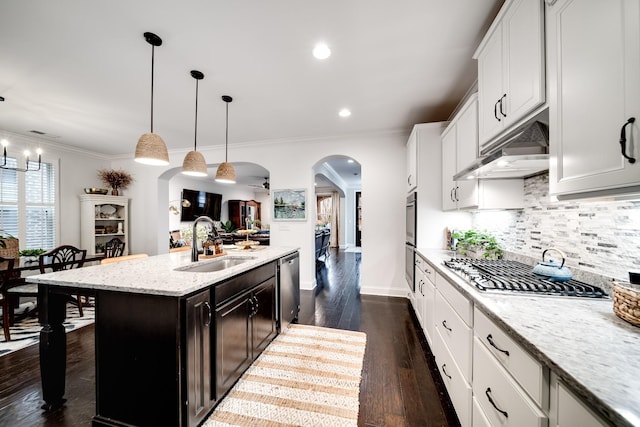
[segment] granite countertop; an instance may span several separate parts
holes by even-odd
[[[555,373],[604,418],[618,426],[640,426],[640,329],[618,318],[613,311],[613,301],[609,299],[595,299],[547,296],[501,295],[483,293],[467,283],[455,273],[443,265],[443,261],[451,258],[453,253],[441,250],[417,249],[419,253],[443,276],[474,302],[477,308],[486,314],[502,327],[537,359]]]
[[[43,284],[88,289],[150,294],[179,297],[187,295],[246,271],[296,252],[299,248],[269,246],[249,251],[247,250],[229,251],[225,256],[212,259],[201,260],[197,264],[212,262],[227,257],[247,257],[247,262],[215,272],[192,272],[175,270],[191,264],[191,253],[187,251],[153,256],[146,258],[44,274],[26,277],[27,283]]]

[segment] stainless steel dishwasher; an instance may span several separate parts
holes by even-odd
[[[299,253],[297,252],[280,259],[278,263],[278,290],[277,294],[278,298],[277,322],[278,332],[291,323],[297,321],[300,305],[299,263]]]

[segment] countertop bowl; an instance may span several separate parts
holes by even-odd
[[[108,191],[108,189],[98,188],[84,188],[84,192],[87,194],[95,194],[106,195]]]

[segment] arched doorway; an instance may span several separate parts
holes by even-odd
[[[355,202],[357,193],[361,191],[361,164],[351,157],[340,155],[333,155],[321,159],[314,165],[316,213],[316,230],[329,228],[331,232],[330,247],[348,249],[355,247],[356,225],[357,227]]]

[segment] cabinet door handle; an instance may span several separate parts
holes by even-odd
[[[494,343],[493,338],[491,334],[490,333],[487,337],[487,341],[488,341],[490,345],[499,351],[507,355],[508,356],[510,355],[508,350],[505,350],[500,348]]]
[[[500,98],[499,102],[500,106],[500,114],[504,117],[506,118],[508,116],[504,113],[503,108],[503,101],[506,97],[507,95],[506,93]]]
[[[408,186],[409,185],[411,185],[411,175],[409,175],[407,179]]]
[[[500,123],[501,119],[502,118],[498,117],[498,105],[500,102],[500,100],[498,100],[494,105],[494,116]]]
[[[626,126],[635,122],[635,117],[632,117],[627,120],[627,122],[622,126],[621,131],[620,141],[622,157],[623,156],[625,158],[632,164],[636,162],[636,158],[628,156],[626,153],[626,140],[627,142],[626,133]]]
[[[508,418],[508,413],[505,411],[497,407],[493,400],[491,396],[491,389],[488,387],[485,391],[485,393],[489,401],[496,410],[505,416],[505,418]]]
[[[204,302],[203,306],[206,311],[207,311],[207,315],[205,319],[204,324],[205,326],[209,326],[211,324],[212,318],[212,310],[210,305],[208,302]]]
[[[446,321],[447,320],[443,320],[442,323],[443,327],[449,331],[452,332],[452,329],[451,328],[447,326]]]
[[[458,193],[458,191],[459,187],[457,186],[456,185],[454,193],[455,197],[455,202],[459,202]]]
[[[452,379],[452,377],[447,373],[446,368],[446,364],[443,364],[442,366],[442,370],[445,375],[446,376],[450,379]]]

